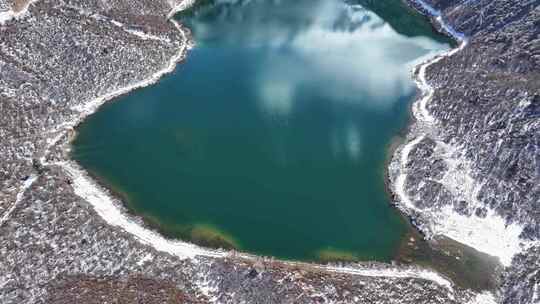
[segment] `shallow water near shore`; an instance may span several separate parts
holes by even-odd
[[[73,157],[86,169],[123,194],[131,210],[143,215],[164,233],[208,246],[231,248],[289,259],[312,260],[371,260],[390,261],[396,254],[409,226],[391,205],[384,184],[386,150],[391,140],[406,125],[408,108],[416,90],[409,71],[420,60],[447,48],[447,40],[434,33],[426,20],[410,11],[399,1],[385,1],[385,5],[357,2],[292,0],[288,1],[220,1],[198,6],[178,17],[192,32],[196,45],[184,63],[154,86],[138,90],[104,106],[81,125],[73,145]]]

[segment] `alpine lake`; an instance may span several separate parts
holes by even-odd
[[[167,236],[214,248],[227,248],[290,260],[314,261],[373,260],[387,262],[394,259],[411,227],[393,205],[385,184],[387,163],[392,145],[408,124],[410,104],[417,92],[411,72],[415,65],[450,47],[451,41],[435,32],[427,19],[409,8],[399,0],[373,1],[307,0],[253,0],[249,1],[202,1],[174,17],[191,30],[195,46],[174,72],[163,77],[157,84],[132,92],[106,104],[81,124],[72,147],[72,157],[93,176],[123,198],[129,209]]]

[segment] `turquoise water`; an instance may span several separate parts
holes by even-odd
[[[391,260],[409,226],[391,205],[384,184],[386,159],[390,142],[407,124],[409,102],[416,91],[410,76],[411,67],[423,57],[448,47],[445,40],[436,35],[425,20],[404,7],[400,1],[350,2],[314,0],[269,1],[223,1],[199,6],[177,17],[192,30],[196,46],[175,72],[165,77],[156,85],[138,90],[104,106],[81,125],[73,147],[73,157],[85,168],[124,197],[132,210],[144,216],[166,234],[209,246],[233,247],[245,251],[291,259],[372,259],[386,261]]]

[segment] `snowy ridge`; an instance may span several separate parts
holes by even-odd
[[[17,194],[15,202],[12,205],[5,213],[0,220],[0,228],[7,221],[13,212],[22,200],[25,192],[30,188],[33,183],[37,180],[38,176],[34,174],[33,174],[25,180],[21,188]]]
[[[14,19],[18,19],[25,16],[28,11],[29,7],[32,3],[36,2],[38,0],[28,0],[28,1],[21,10],[18,11],[14,11],[13,8],[11,10],[0,12],[0,25],[3,25],[10,21]]]
[[[426,78],[426,70],[431,65],[462,50],[467,44],[467,38],[462,34],[457,32],[444,22],[441,13],[421,0],[412,1],[419,5],[434,18],[448,34],[461,42],[459,47],[446,53],[442,54],[419,66],[417,70],[416,82],[421,92],[421,98],[414,103],[412,109],[418,128],[409,142],[403,145],[393,161],[397,167],[399,174],[396,178],[393,187],[399,201],[398,207],[406,213],[426,214],[430,220],[428,226],[417,227],[424,232],[428,238],[438,235],[444,235],[469,246],[477,250],[498,257],[503,266],[509,266],[514,255],[530,245],[521,241],[519,236],[523,228],[517,224],[507,225],[505,220],[492,210],[488,210],[486,218],[481,218],[474,215],[468,216],[457,214],[450,205],[438,210],[427,209],[420,209],[414,205],[406,190],[406,182],[408,171],[407,165],[410,153],[415,146],[428,136],[427,132],[434,129],[438,123],[436,118],[429,112],[428,105],[434,94],[434,89],[428,82]],[[473,179],[469,163],[463,156],[463,150],[436,140],[436,149],[449,168],[442,180],[437,181],[455,197],[466,201],[473,207],[478,205],[476,195],[483,186]]]
[[[532,302],[535,303],[540,303],[540,282],[536,284],[535,284],[533,293]]]

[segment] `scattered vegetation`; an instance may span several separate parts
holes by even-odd
[[[317,252],[317,257],[319,261],[323,263],[340,262],[352,262],[359,261],[359,259],[356,255],[351,252],[327,248],[328,249],[323,249]]]

